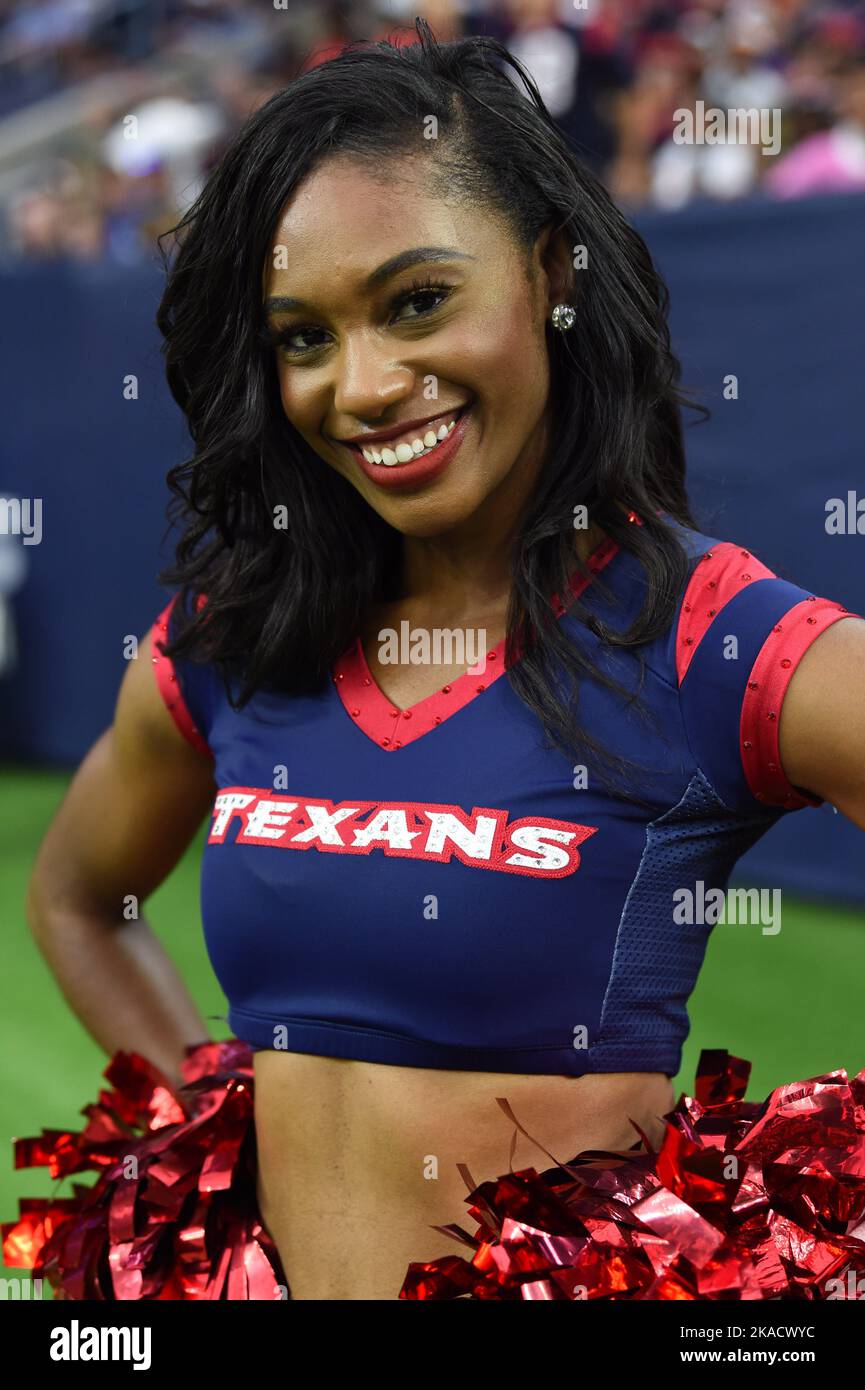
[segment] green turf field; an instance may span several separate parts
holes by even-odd
[[[713,932],[703,973],[691,1003],[692,1027],[676,1088],[690,1090],[701,1047],[724,1047],[754,1061],[748,1099],[762,1099],[774,1085],[844,1066],[854,1072],[865,1066],[862,989],[865,972],[865,914],[792,900],[784,895],[782,930],[772,937],[749,925],[719,925]],[[52,1185],[45,1169],[13,1171],[11,1139],[38,1134],[41,1128],[79,1127],[79,1109],[96,1098],[106,1057],[72,1016],[28,932],[23,909],[26,883],[38,843],[69,780],[65,774],[2,769],[0,779],[0,919],[2,923],[2,1007],[0,1035],[0,1220],[14,1220],[19,1196],[48,1196]],[[225,1000],[208,964],[198,917],[198,866],[204,832],[167,882],[147,901],[146,914],[187,982],[215,1038],[228,1037]]]

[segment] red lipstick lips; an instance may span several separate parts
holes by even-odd
[[[440,475],[451,462],[460,448],[471,420],[471,406],[463,410],[450,434],[428,453],[414,461],[390,466],[368,462],[358,445],[348,445],[365,475],[378,486],[389,491],[410,491],[426,486]]]

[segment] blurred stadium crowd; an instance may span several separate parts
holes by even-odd
[[[414,15],[424,14],[440,41],[483,32],[502,39],[529,68],[561,129],[625,207],[678,208],[695,199],[782,198],[865,187],[865,0],[486,0],[354,0],[331,4],[306,0],[0,0],[0,261],[72,259],[132,264],[154,257],[153,237],[170,227],[189,204],[232,134],[250,112],[304,68],[335,55],[345,43],[369,38],[412,42]],[[706,108],[779,110],[781,151],[767,158],[754,143],[677,143],[674,114],[702,101]]]

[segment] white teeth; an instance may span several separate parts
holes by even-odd
[[[367,448],[361,447],[361,451],[367,462],[378,464],[388,467],[403,464],[426,455],[451,433],[455,427],[456,419],[443,424],[436,430],[430,427],[421,438],[416,438],[411,441],[401,441],[393,447],[383,446],[380,453],[376,447]]]

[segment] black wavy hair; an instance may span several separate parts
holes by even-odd
[[[485,36],[439,44],[421,18],[415,43],[353,43],[334,58],[301,74],[260,108],[238,133],[193,206],[173,230],[170,255],[160,244],[168,280],[157,314],[170,390],[188,420],[194,456],[169,471],[169,520],[182,526],[174,562],[159,579],[181,590],[178,630],[166,654],[217,666],[236,709],[264,685],[289,694],[320,690],[334,662],[356,637],[372,604],[394,595],[402,538],[293,430],[281,407],[274,360],[262,337],[262,270],[281,209],[303,180],[330,155],[350,156],[380,169],[387,158],[423,153],[435,189],[496,215],[526,254],[547,225],[588,249],[588,268],[575,277],[576,333],[548,332],[554,435],[513,550],[507,645],[508,678],[558,748],[593,763],[600,778],[637,800],[634,766],[579,725],[579,686],[586,675],[624,693],[623,687],[580,650],[551,612],[549,594],[564,594],[575,567],[574,510],[579,504],[607,535],[638,558],[647,572],[646,604],[626,632],[604,624],[578,600],[570,610],[608,644],[631,650],[645,673],[638,648],[670,629],[690,564],[672,521],[694,527],[686,492],[681,406],[691,404],[679,387],[680,366],[670,347],[667,292],[643,240],[557,130],[528,71],[500,42]],[[274,528],[274,507],[287,509],[286,529]],[[438,120],[437,140],[423,138],[429,116]],[[630,524],[626,508],[635,510],[644,524]],[[203,591],[208,601],[199,612],[193,601]]]

